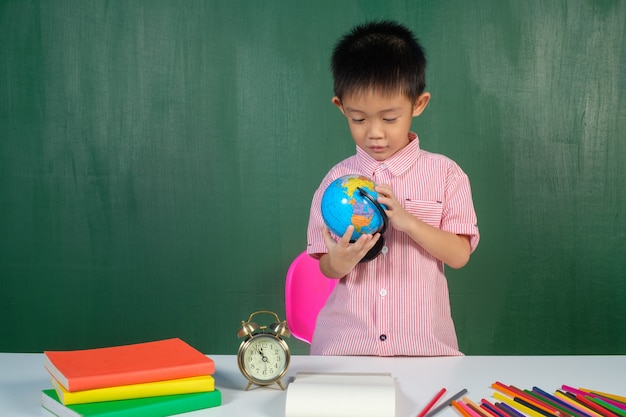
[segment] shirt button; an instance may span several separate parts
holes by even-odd
[[[386,342],[387,336],[384,334],[383,334],[379,336],[379,339],[384,342],[385,340]]]
[[[381,297],[382,296],[383,297],[387,295],[387,290],[385,289],[381,289],[379,293]]]
[[[382,255],[383,254],[386,254],[388,252],[388,248],[387,246],[383,246],[381,250]]]

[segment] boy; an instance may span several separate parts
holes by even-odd
[[[313,198],[308,228],[308,253],[319,259],[321,271],[328,277],[340,280],[318,317],[310,353],[326,355],[429,356],[460,355],[451,314],[444,264],[454,268],[463,268],[478,243],[479,235],[468,177],[455,162],[444,156],[420,150],[418,136],[410,131],[412,118],[421,115],[430,100],[430,93],[424,92],[426,59],[421,47],[410,30],[396,22],[382,21],[359,25],[338,41],[331,62],[335,95],[332,100],[346,118],[356,147],[356,154],[335,165],[323,179]],[[369,177],[377,184],[378,202],[386,206],[389,225],[385,234],[385,246],[376,258],[367,262],[360,262],[381,236],[364,235],[350,244],[353,225],[349,226],[342,237],[332,235],[323,222],[320,205],[324,190],[335,179],[346,174],[359,174]]]

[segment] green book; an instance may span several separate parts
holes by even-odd
[[[55,389],[42,390],[41,403],[43,407],[59,417],[164,417],[221,405],[221,392],[216,389],[215,391],[195,393],[152,397],[104,402],[64,405],[60,402]]]

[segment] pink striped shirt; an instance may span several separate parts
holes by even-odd
[[[389,227],[385,234],[385,249],[374,261],[359,264],[345,277],[340,280],[318,317],[310,353],[320,355],[434,356],[460,355],[453,321],[451,315],[447,283],[444,273],[444,264],[429,254],[405,234]],[[377,183],[391,185],[397,200],[401,202],[406,210],[432,226],[457,234],[469,235],[472,252],[478,244],[479,234],[468,177],[455,162],[444,156],[420,150],[418,136],[410,132],[410,144],[383,162],[375,160],[357,147],[356,154],[340,162],[330,170],[314,194],[308,228],[308,254],[321,254],[327,252],[321,233],[323,222],[320,205],[324,189],[335,179],[346,174],[360,174],[370,177]]]

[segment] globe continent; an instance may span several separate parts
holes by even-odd
[[[346,175],[336,179],[327,187],[322,197],[321,208],[323,218],[325,223],[331,232],[338,236],[342,236],[350,224],[354,226],[354,231],[351,237],[351,242],[357,239],[363,234],[374,234],[382,228],[384,220],[378,208],[366,197],[359,192],[358,187],[367,192],[375,201],[379,194],[374,189],[375,184],[369,178],[358,175]]]

